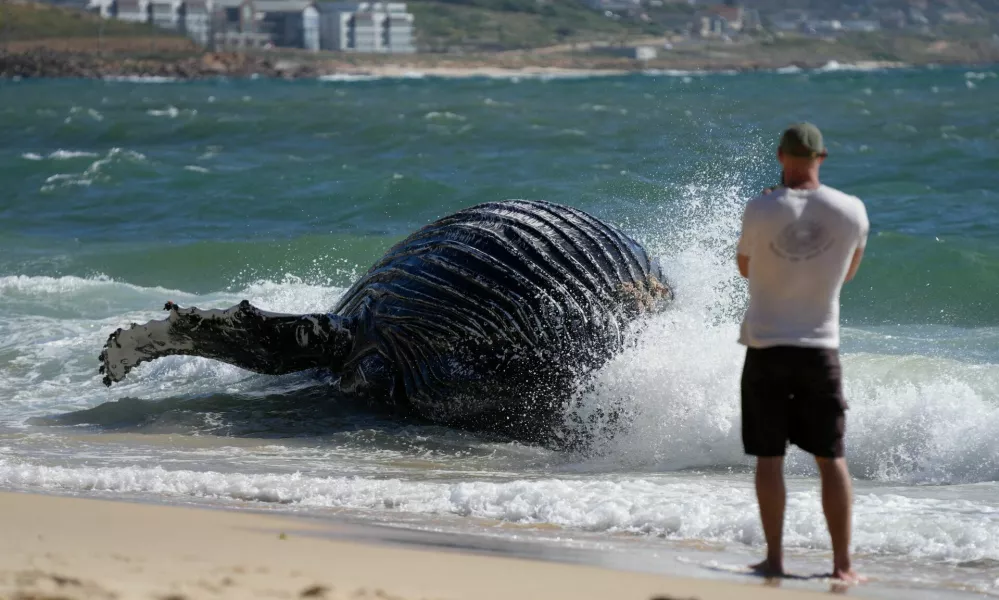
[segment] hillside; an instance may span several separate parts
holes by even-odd
[[[179,37],[174,34],[157,29],[149,25],[136,24],[112,19],[102,19],[96,15],[39,3],[0,1],[0,36],[6,42],[28,40],[80,38],[96,38],[102,36],[111,38],[124,37]]]
[[[146,25],[132,24],[47,5],[0,0],[0,77],[103,77],[123,75],[150,75],[183,78],[227,76],[309,77],[340,72],[363,73],[367,69],[461,69],[465,68],[634,70],[639,69],[756,69],[788,66],[821,66],[831,61],[924,64],[975,64],[999,62],[999,38],[980,25],[942,27],[931,33],[889,31],[822,37],[790,32],[776,33],[765,31],[729,39],[663,35],[666,22],[690,19],[692,7],[685,3],[660,5],[645,18],[599,13],[574,0],[409,0],[410,11],[416,14],[418,55],[311,52],[291,48],[223,54],[207,53],[190,39]],[[646,44],[658,49],[658,57],[639,62],[611,46]]]
[[[590,8],[577,0],[449,0],[410,0],[409,8],[416,18],[418,46],[423,50],[440,52],[452,50],[479,51],[520,49],[596,40],[612,40],[659,33],[662,29],[633,18],[616,16],[611,18]]]
[[[589,8],[577,0],[481,0],[410,0],[410,10],[415,14],[417,25],[417,41],[421,51],[444,52],[457,50],[480,51],[520,49],[580,41],[625,39],[639,35],[646,35],[658,29],[634,19],[626,17],[609,18]],[[63,40],[59,45],[68,50],[83,50],[79,42],[66,44],[65,40],[119,39],[108,43],[113,47],[122,47],[121,38],[181,38],[175,34],[146,25],[129,23],[45,4],[2,0],[0,4],[0,45],[7,44],[16,50],[22,41]]]

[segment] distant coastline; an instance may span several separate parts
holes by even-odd
[[[865,71],[924,66],[918,63],[872,60],[845,61],[829,60],[704,60],[652,61],[644,63],[636,61],[554,57],[519,57],[516,61],[500,54],[462,57],[441,57],[434,55],[411,55],[403,60],[380,57],[368,60],[354,56],[347,60],[326,57],[319,59],[299,55],[267,54],[227,54],[207,53],[199,55],[148,57],[108,56],[89,53],[32,49],[0,54],[0,76],[9,79],[52,78],[165,81],[208,79],[222,77],[235,78],[313,79],[326,81],[424,77],[447,78],[553,78],[616,76],[631,74],[691,75],[696,74],[761,71],[783,73],[848,70]],[[967,66],[996,64],[991,61],[956,61],[952,63]]]
[[[787,64],[780,66],[743,66],[728,68],[692,68],[684,69],[643,67],[614,69],[602,68],[569,68],[534,66],[515,68],[481,65],[415,68],[393,65],[376,66],[355,72],[322,75],[318,79],[329,80],[370,77],[375,78],[412,78],[416,77],[461,78],[483,77],[490,78],[560,78],[615,76],[638,74],[677,76],[761,71],[791,73],[811,71],[866,71],[903,68],[914,66],[906,63],[886,61],[862,61],[855,63],[842,63],[831,61],[821,65],[809,65]]]
[[[105,19],[96,14],[25,0],[3,1],[0,18],[0,78],[55,78],[175,80],[216,78],[349,79],[409,77],[549,77],[618,75],[630,73],[688,73],[856,69],[863,70],[929,65],[981,65],[999,63],[999,22],[977,16],[963,26],[846,28],[842,30],[767,28],[758,23],[745,35],[741,27],[692,30],[695,20],[705,24],[695,10],[681,10],[676,16],[687,24],[677,29],[632,16],[611,19],[583,3],[554,4],[539,13],[534,0],[456,0],[452,2],[411,3],[418,25],[412,53],[306,50],[295,44],[274,43],[271,47],[215,52],[178,31],[128,19]]]

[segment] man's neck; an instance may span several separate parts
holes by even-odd
[[[785,174],[783,183],[788,189],[805,190],[818,189],[821,185],[817,175],[808,173],[800,175],[790,174]]]

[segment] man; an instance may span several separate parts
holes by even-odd
[[[750,302],[741,327],[739,342],[747,347],[742,383],[742,434],[745,453],[757,457],[756,489],[767,546],[767,558],[753,568],[770,575],[783,575],[782,536],[786,494],[783,475],[783,460],[788,442],[815,456],[821,478],[822,504],[833,546],[833,577],[852,583],[862,580],[851,567],[850,545],[852,489],[844,455],[845,411],[839,356],[839,301],[842,284],[854,277],[860,265],[870,226],[863,201],[820,183],[819,170],[827,155],[820,130],[810,123],[792,125],[783,133],[776,156],[784,168],[782,185],[751,200],[746,206],[737,257],[740,274],[749,280]]]

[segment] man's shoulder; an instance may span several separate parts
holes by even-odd
[[[841,210],[853,216],[858,219],[866,219],[866,207],[863,201],[857,196],[842,191],[827,185],[823,184],[817,191],[820,196]]]
[[[820,194],[831,200],[837,201],[846,205],[862,207],[865,206],[863,202],[858,196],[850,194],[826,184],[822,184],[817,191]]]
[[[777,187],[764,190],[757,195],[751,198],[747,203],[747,209],[752,208],[757,209],[776,202],[778,198],[784,195],[786,189],[781,186],[777,186]]]

